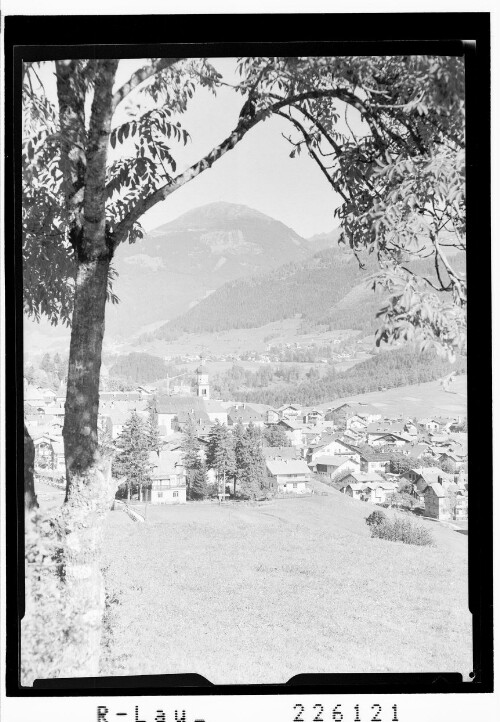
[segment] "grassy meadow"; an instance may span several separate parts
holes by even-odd
[[[371,538],[364,519],[376,507],[351,499],[316,481],[328,495],[253,504],[190,503],[180,506],[148,507],[146,523],[133,523],[122,510],[110,513],[107,520],[104,567],[108,599],[101,670],[101,675],[123,675],[191,672],[201,674],[214,683],[280,683],[301,672],[408,672],[455,671],[467,676],[472,668],[471,619],[467,605],[467,536],[433,521],[423,521],[432,531],[436,547],[416,547]]]

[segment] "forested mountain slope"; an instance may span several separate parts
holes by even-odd
[[[323,324],[335,329],[350,328],[369,331],[375,327],[375,315],[381,304],[381,296],[370,289],[369,277],[377,268],[375,260],[370,256],[362,269],[350,250],[343,247],[335,246],[320,251],[305,260],[291,262],[263,274],[226,283],[215,292],[185,313],[157,330],[154,336],[166,340],[175,338],[182,333],[214,332],[237,328],[253,328],[298,315],[302,316],[305,325]],[[414,269],[432,276],[435,270],[429,261],[419,261],[408,265]]]

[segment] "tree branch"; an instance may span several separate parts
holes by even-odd
[[[348,97],[357,101],[357,97],[341,89],[336,90],[318,90],[305,92],[288,98],[279,98],[278,102],[258,112],[251,118],[246,115],[241,118],[232,133],[206,156],[181,174],[150,194],[145,198],[139,199],[136,204],[117,226],[113,234],[113,242],[114,248],[125,240],[134,223],[146,212],[191,180],[209,168],[226,153],[234,148],[249,130],[262,120],[284,107],[289,106],[302,100],[325,97],[344,99]]]
[[[87,164],[85,176],[84,207],[84,252],[93,257],[107,253],[105,233],[106,165],[109,138],[111,127],[113,95],[112,88],[118,63],[117,59],[97,60],[97,73],[88,134],[87,157]]]
[[[112,112],[114,112],[118,106],[124,99],[128,95],[139,85],[152,76],[170,67],[185,58],[159,58],[152,61],[150,65],[140,69],[133,73],[129,80],[116,91],[113,96],[112,107]]]

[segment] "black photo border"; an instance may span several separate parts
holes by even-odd
[[[482,13],[382,13],[91,16],[6,16],[4,29],[5,107],[5,245],[6,381],[5,396],[7,465],[5,490],[6,528],[6,695],[12,697],[91,696],[283,694],[354,694],[485,693],[493,691],[493,504],[492,436],[488,435],[492,416],[491,274],[490,89],[490,14]],[[95,57],[204,57],[255,55],[305,55],[432,54],[465,56],[466,74],[467,200],[468,352],[467,369],[470,466],[475,477],[469,496],[469,607],[473,617],[473,669],[469,681],[457,673],[400,674],[299,674],[283,685],[215,685],[196,674],[39,680],[33,688],[19,686],[20,623],[24,610],[23,419],[23,344],[20,162],[21,60],[40,60],[61,57],[89,57],[91,52]]]

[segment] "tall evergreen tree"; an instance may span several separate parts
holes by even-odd
[[[205,463],[198,459],[198,468],[193,469],[193,475],[190,490],[190,498],[199,500],[208,497],[208,483]]]
[[[216,471],[218,486],[222,493],[225,493],[227,477],[233,476],[236,470],[236,462],[232,436],[230,434],[226,426],[221,424],[217,421],[212,428],[209,437],[209,442],[207,452],[207,465]]]
[[[134,410],[125,424],[122,432],[116,441],[116,446],[119,451],[113,462],[113,475],[120,477],[126,477],[127,493],[129,499],[134,488],[138,490],[139,498],[143,487],[151,484],[151,466],[149,460],[149,453],[148,440],[145,423]]]
[[[158,421],[158,416],[156,408],[156,399],[154,396],[148,403],[148,417],[146,423],[146,431],[148,442],[149,450],[155,452],[158,456],[162,445],[161,444]]]
[[[265,460],[262,451],[262,435],[260,429],[251,422],[248,426],[245,432],[244,442],[245,452],[243,456],[243,465],[239,472],[240,480],[240,487],[242,495],[248,498],[256,499],[261,495],[266,477],[266,469]]]
[[[197,430],[193,420],[190,418],[184,429],[182,445],[183,454],[182,459],[186,471],[187,485],[187,495],[190,499],[194,479],[202,464],[200,454],[201,445],[197,437]]]
[[[233,492],[235,496],[237,483],[241,482],[239,471],[244,468],[247,451],[247,442],[245,434],[245,429],[240,419],[240,421],[233,427],[232,435],[235,454],[235,463],[234,484]]]

